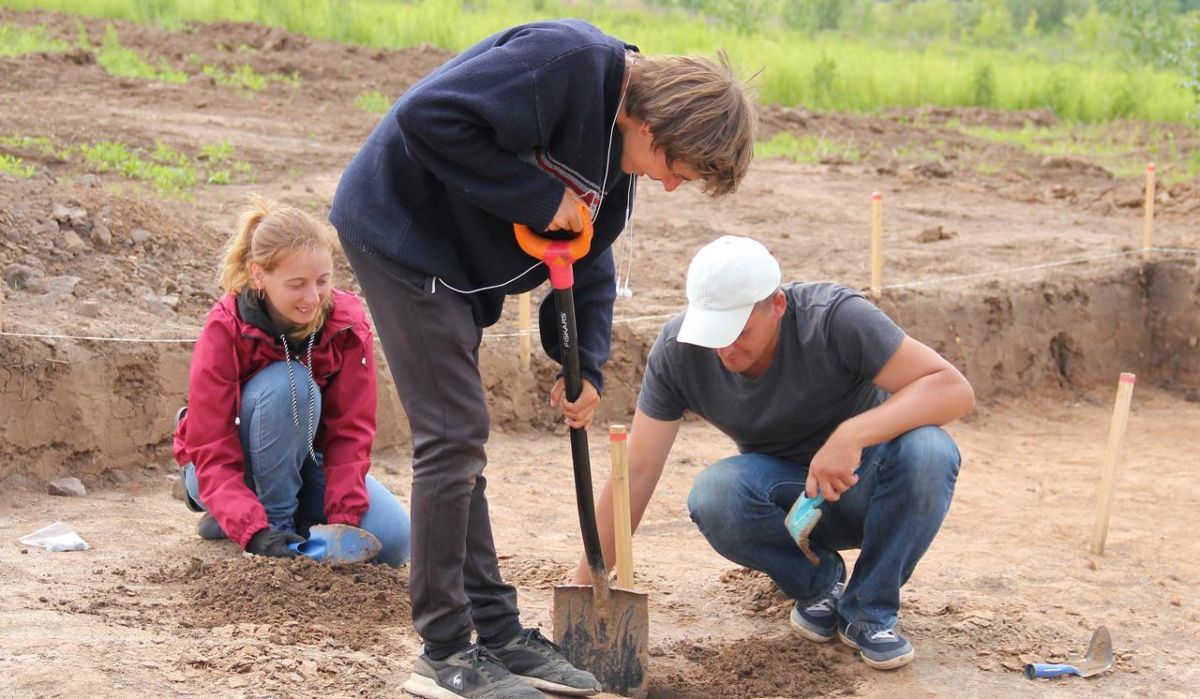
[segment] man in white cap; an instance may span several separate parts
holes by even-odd
[[[666,324],[651,351],[628,442],[632,517],[635,529],[661,474],[685,409],[698,414],[733,439],[740,453],[713,463],[697,477],[687,503],[692,517],[709,543],[725,558],[767,574],[794,602],[790,625],[803,637],[820,643],[839,637],[875,669],[893,669],[910,663],[914,648],[896,629],[900,590],[937,533],[949,507],[960,462],[958,448],[941,427],[973,409],[974,391],[960,372],[936,352],[908,336],[859,292],[833,283],[793,283],[781,286],[779,265],[763,245],[746,237],[724,236],[700,249],[687,272],[687,310]],[[820,563],[810,564],[784,526],[785,515],[798,497],[825,496],[821,519],[809,538]],[[614,562],[610,486],[599,501],[597,516],[607,562]],[[840,550],[861,549],[849,582]],[[575,581],[589,583],[588,567],[581,562]]]

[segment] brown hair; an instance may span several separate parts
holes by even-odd
[[[721,196],[735,191],[748,169],[753,156],[754,140],[758,120],[756,108],[747,93],[748,89],[734,73],[724,51],[718,53],[719,64],[703,56],[632,56],[625,112],[649,125],[655,147],[664,149],[669,166],[678,160],[696,171],[704,181],[704,191],[711,196]]]
[[[239,217],[237,228],[226,245],[219,276],[219,284],[227,293],[238,294],[252,287],[252,266],[257,263],[264,271],[273,271],[283,258],[296,251],[326,250],[333,254],[338,248],[337,236],[330,227],[298,208],[281,204],[257,195],[251,195],[249,204]],[[331,303],[330,299],[325,300],[312,322],[287,334],[294,339],[307,337],[323,325]]]

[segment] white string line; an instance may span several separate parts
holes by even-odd
[[[884,285],[882,290],[905,288],[985,277],[1000,276],[1013,273],[1058,267],[1142,254],[1144,249],[1126,251],[1025,266],[924,280]],[[143,338],[87,336],[0,331],[0,337],[12,337],[63,340],[79,340],[86,341],[173,344],[195,343],[196,338]],[[674,317],[675,313],[669,313],[614,319],[612,323],[628,325],[651,320],[664,320]],[[509,338],[540,334],[535,330],[525,331],[485,333],[481,336],[485,339]],[[1200,255],[1200,248],[1170,248],[1150,247],[1148,252]]]
[[[1142,254],[1142,249],[1133,250],[1086,257],[1075,258],[1059,261],[1044,263],[993,271],[988,271],[917,281],[883,285],[882,290],[904,288],[984,277],[998,276],[1021,272],[1065,266],[1095,261]]]

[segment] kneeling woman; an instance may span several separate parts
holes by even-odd
[[[302,542],[314,524],[341,524],[360,528],[374,535],[383,547],[373,561],[400,567],[408,558],[410,542],[409,515],[395,497],[368,473],[375,429],[376,383],[372,333],[359,297],[332,287],[333,256],[338,243],[332,229],[301,210],[256,198],[244,213],[225,253],[220,283],[226,293],[210,311],[196,345],[189,375],[189,402],[177,423],[173,453],[182,467],[188,506],[208,511],[197,528],[203,538],[230,538],[252,554],[285,557],[296,555],[290,544]]]

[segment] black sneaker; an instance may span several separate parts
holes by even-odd
[[[202,539],[211,540],[220,540],[228,538],[215,519],[211,514],[206,512],[197,523],[197,533]]]
[[[563,656],[559,647],[545,637],[536,629],[524,629],[502,647],[489,649],[510,671],[533,687],[557,693],[578,696],[590,696],[601,692],[601,685],[591,673],[576,668]]]
[[[418,657],[411,675],[403,686],[404,691],[419,697],[430,699],[544,699],[541,692],[523,682],[514,675],[492,654],[480,646],[474,644],[442,661],[434,660],[425,655]]]

